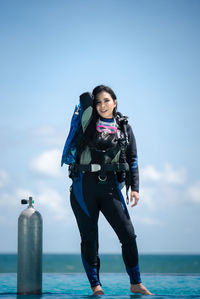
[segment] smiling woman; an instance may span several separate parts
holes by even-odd
[[[137,205],[139,198],[139,177],[138,170],[136,142],[130,125],[128,125],[127,117],[116,111],[117,105],[117,99],[115,94],[110,87],[103,85],[99,85],[93,89],[93,110],[91,119],[78,144],[77,141],[78,153],[76,162],[70,165],[71,172],[72,184],[70,191],[70,200],[72,208],[76,218],[81,237],[81,253],[82,261],[94,295],[104,294],[101,286],[99,274],[100,264],[100,259],[98,253],[98,223],[99,213],[102,212],[106,219],[112,227],[117,235],[122,245],[122,254],[126,269],[130,279],[130,290],[134,293],[151,294],[143,285],[141,281],[135,232],[120,188],[120,183],[127,185],[127,198],[128,196],[128,189],[131,185],[130,200],[133,206]]]

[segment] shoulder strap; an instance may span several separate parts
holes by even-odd
[[[117,123],[119,124],[120,128],[124,134],[124,140],[122,140],[123,144],[122,146],[125,146],[125,148],[127,147],[129,143],[127,130],[128,118],[127,116],[123,116],[120,112],[117,112],[116,119]]]
[[[127,130],[128,118],[127,116],[123,116],[120,112],[117,112],[116,118],[117,122],[119,125],[121,129],[124,134],[124,138],[122,138],[120,139],[121,147],[121,158],[123,162],[126,162],[126,150],[129,143]],[[127,205],[129,202],[128,192],[130,185],[129,172],[123,171],[122,172],[122,181],[125,181],[126,189],[126,199]]]

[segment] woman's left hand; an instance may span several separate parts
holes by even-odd
[[[139,200],[139,193],[135,191],[131,191],[130,196],[130,201],[131,203],[134,199],[134,203],[130,205],[132,206],[130,207],[132,207],[136,206]]]

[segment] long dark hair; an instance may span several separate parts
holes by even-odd
[[[108,93],[109,93],[113,100],[114,102],[117,98],[113,90],[109,87],[105,85],[99,85],[95,87],[92,92],[93,98],[93,111],[92,115],[91,120],[82,137],[79,146],[78,151],[78,155],[80,158],[80,155],[85,148],[89,143],[91,140],[94,133],[96,129],[96,125],[98,118],[99,120],[99,115],[97,112],[96,108],[97,96],[100,92],[104,91]],[[117,112],[117,106],[116,106],[113,111],[113,115],[115,116]]]

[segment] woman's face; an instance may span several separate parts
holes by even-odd
[[[103,91],[99,93],[98,92],[96,99],[96,109],[99,115],[104,118],[112,118],[113,116],[113,111],[117,104],[117,100],[113,100],[111,96],[108,92],[104,91]]]

